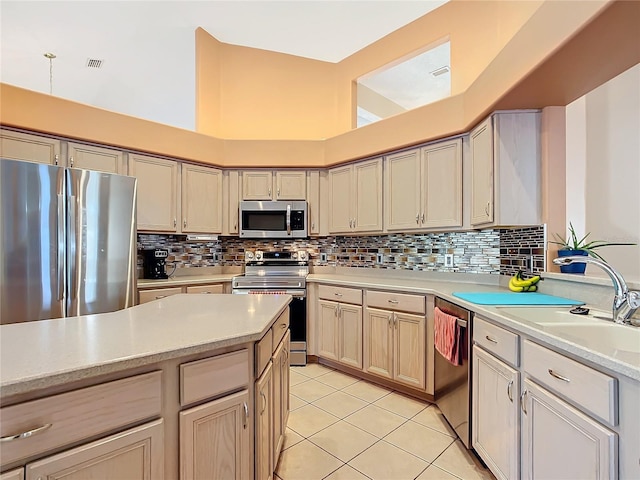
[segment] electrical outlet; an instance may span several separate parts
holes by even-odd
[[[452,254],[445,254],[445,261],[444,266],[447,267],[453,267],[454,265],[454,255]]]
[[[320,261],[323,262],[327,262],[327,253],[320,253]]]
[[[377,264],[379,264],[383,263],[383,254],[379,253],[377,254],[376,255],[376,260]]]

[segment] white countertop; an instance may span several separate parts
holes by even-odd
[[[216,283],[231,282],[233,277],[239,275],[238,273],[220,273],[222,274],[199,275],[183,275],[160,280],[146,279],[137,279],[137,287],[140,289],[161,288],[165,288],[177,286],[192,285],[202,285]]]
[[[623,349],[610,341],[608,336],[590,332],[556,332],[536,322],[542,315],[551,322],[581,321],[584,317],[565,314],[572,307],[545,306],[533,307],[510,306],[508,310],[498,306],[477,305],[453,296],[452,292],[507,292],[508,289],[493,285],[423,279],[406,279],[393,277],[382,273],[376,276],[327,274],[320,273],[307,276],[307,282],[312,282],[368,289],[380,289],[411,293],[436,295],[495,322],[507,328],[521,333],[535,340],[618,374],[640,381],[640,340],[637,345],[632,341],[631,350],[627,344]],[[609,325],[614,328],[627,328],[640,337],[640,327],[618,326],[604,320],[597,320],[604,325]],[[515,309],[522,314],[513,315]]]
[[[259,340],[292,299],[289,295],[232,295],[180,294],[111,313],[12,324],[0,326],[0,398],[16,394],[196,353]]]

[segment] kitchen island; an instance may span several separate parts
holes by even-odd
[[[0,458],[3,480],[12,474],[38,477],[72,469],[80,476],[92,475],[96,478],[142,472],[149,478],[203,477],[224,472],[225,477],[252,478],[254,474],[254,434],[273,438],[273,412],[277,408],[278,418],[287,420],[288,402],[283,403],[284,393],[273,398],[260,389],[263,383],[288,391],[288,378],[284,368],[288,355],[288,306],[291,296],[177,295],[112,313],[0,326],[0,398],[2,402],[0,430],[3,442]],[[231,455],[204,455],[217,450],[235,453]],[[262,400],[255,408],[254,395]],[[265,454],[255,456],[259,464]]]

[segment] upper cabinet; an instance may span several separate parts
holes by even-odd
[[[182,180],[182,233],[222,233],[222,172],[218,169],[187,164],[182,164],[182,170],[181,174]]]
[[[242,196],[244,200],[306,200],[306,171],[302,170],[281,170],[273,172],[269,170],[248,170],[242,172],[243,195]]]
[[[372,160],[360,162],[332,169],[328,171],[329,191],[329,233],[381,232],[382,226],[382,157]]]
[[[541,223],[540,126],[540,115],[538,111],[496,113],[477,126],[470,134],[471,178],[471,226],[510,225],[529,225]]]
[[[126,174],[124,155],[122,151],[95,146],[69,142],[67,154],[67,165],[71,167],[99,171],[117,174]]]
[[[461,227],[462,220],[462,139],[455,139],[388,156],[385,160],[385,228],[389,231],[401,231],[448,227]]]
[[[178,163],[174,161],[141,155],[133,154],[129,156],[129,175],[137,177],[137,222],[138,230],[143,230],[178,233],[178,225],[179,191],[180,187]]]
[[[0,157],[6,159],[27,161],[55,165],[61,164],[61,142],[56,139],[2,129],[0,132]]]

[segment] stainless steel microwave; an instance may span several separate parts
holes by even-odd
[[[307,201],[240,201],[240,238],[307,238],[308,232]]]

